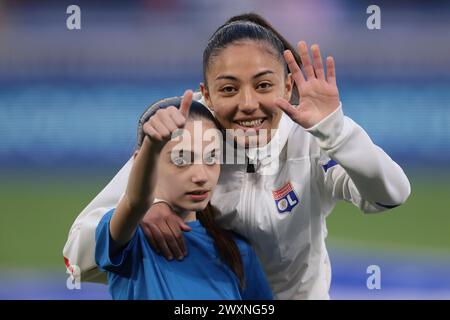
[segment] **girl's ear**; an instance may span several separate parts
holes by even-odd
[[[133,161],[135,159],[139,151],[137,150],[136,150],[133,155]]]
[[[292,75],[293,74],[289,73],[286,78],[285,88],[284,93],[284,98],[288,101],[290,101],[292,95],[293,85]]]
[[[211,111],[214,111],[211,101],[210,97],[209,92],[204,83],[202,81],[200,84],[200,90],[207,106]]]

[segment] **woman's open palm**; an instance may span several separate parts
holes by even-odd
[[[313,62],[311,63],[306,43],[302,40],[298,45],[298,49],[303,65],[303,73],[295,60],[291,51],[287,50],[284,53],[284,57],[288,65],[293,80],[297,86],[299,93],[300,101],[299,105],[291,105],[286,99],[280,98],[275,99],[275,103],[298,124],[307,129],[318,123],[338,108],[339,104],[339,95],[336,81],[334,59],[331,57],[327,57],[326,64],[326,76],[320,53],[319,45],[315,44],[311,47]]]

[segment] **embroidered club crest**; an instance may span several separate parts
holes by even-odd
[[[292,210],[299,202],[298,198],[294,191],[290,182],[289,182],[284,185],[284,186],[277,190],[272,191],[272,192],[275,202],[277,209],[280,214],[283,213],[291,212]]]

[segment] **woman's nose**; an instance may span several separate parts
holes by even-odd
[[[255,94],[251,89],[247,89],[243,91],[243,95],[242,100],[239,106],[240,111],[244,112],[242,113],[250,114],[257,110],[259,105]]]

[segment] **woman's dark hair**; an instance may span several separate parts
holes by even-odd
[[[231,18],[223,25],[216,30],[209,40],[207,45],[203,53],[203,70],[204,82],[207,87],[206,74],[210,62],[213,57],[218,55],[220,51],[230,45],[240,41],[250,40],[259,42],[263,42],[270,45],[276,55],[285,66],[286,76],[288,71],[283,55],[284,50],[290,50],[293,54],[299,66],[301,67],[301,60],[296,51],[288,41],[268,22],[260,16],[254,13],[249,13],[238,15]],[[297,104],[299,99],[297,90],[294,83],[291,99],[291,103]]]
[[[222,261],[227,264],[236,275],[239,280],[241,288],[245,288],[245,280],[243,263],[239,248],[230,232],[219,227],[215,219],[218,212],[208,203],[207,207],[201,212],[197,212],[197,218],[206,230],[209,235],[212,239]],[[138,149],[142,145],[145,135],[143,129],[143,125],[151,116],[155,114],[157,110],[171,106],[179,107],[181,102],[181,98],[177,97],[162,100],[150,106],[142,115],[139,121],[138,134]],[[188,119],[193,120],[204,120],[211,121],[218,128],[220,128],[220,124],[209,110],[199,102],[193,101],[190,107],[189,112]]]

